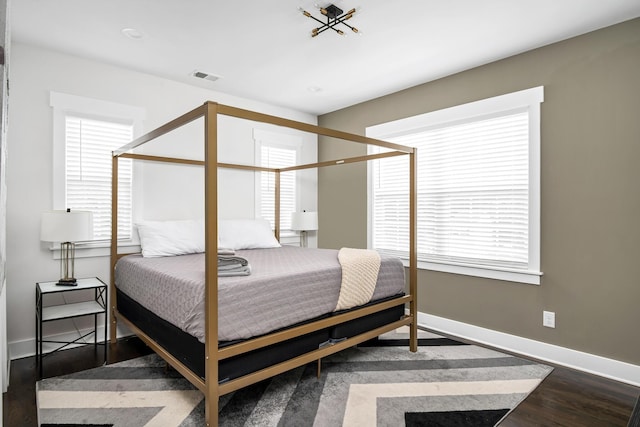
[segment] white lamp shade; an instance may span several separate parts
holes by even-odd
[[[303,231],[314,231],[318,229],[318,219],[317,212],[310,212],[305,211],[301,212],[292,212],[292,230]]]
[[[41,220],[41,241],[52,242],[75,242],[92,240],[93,235],[92,212],[88,211],[63,211],[51,211],[42,213]]]

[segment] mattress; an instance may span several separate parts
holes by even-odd
[[[248,339],[334,312],[340,292],[341,272],[337,250],[302,248],[285,246],[280,248],[243,250],[236,253],[248,259],[252,269],[251,276],[233,277],[220,277],[218,285],[218,333],[220,342]],[[172,257],[144,258],[139,255],[131,255],[121,258],[116,265],[115,282],[119,290],[156,315],[196,338],[201,342],[205,341],[204,330],[204,254],[192,254]],[[382,256],[380,269],[372,301],[402,294],[405,287],[404,268],[400,259]]]
[[[336,342],[396,321],[404,316],[403,304],[395,307],[361,317],[336,326],[318,330],[258,349],[253,350],[218,361],[218,373],[220,382],[231,380],[293,358],[317,349],[332,341]],[[198,376],[205,378],[205,345],[190,335],[146,309],[116,288],[118,303],[118,311],[148,336]],[[238,341],[219,342],[219,349],[238,343]],[[368,305],[390,300],[403,295],[373,302]],[[331,315],[321,316],[325,320]],[[320,319],[316,318],[304,324]],[[335,314],[344,313],[344,310]]]

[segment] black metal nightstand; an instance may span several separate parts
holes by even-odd
[[[94,334],[94,346],[103,345],[105,362],[107,355],[107,286],[98,277],[77,279],[77,286],[62,286],[56,285],[57,281],[45,282],[37,282],[36,287],[36,361],[40,379],[42,375],[43,367],[42,361],[43,357],[43,343],[56,343],[61,345],[47,354],[53,353],[63,349],[72,344],[77,344],[89,335]],[[94,329],[72,341],[65,341],[43,340],[43,323],[48,322],[85,316],[94,315]],[[93,300],[44,307],[43,302],[45,295],[74,292],[88,289],[94,289],[94,296]],[[100,314],[105,314],[104,343],[98,343],[97,336],[97,319]]]

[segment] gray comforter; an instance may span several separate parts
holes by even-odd
[[[329,313],[335,309],[340,290],[341,270],[336,250],[285,247],[237,251],[237,255],[246,258],[252,267],[252,275],[243,277],[219,277],[219,341],[246,339],[257,336]],[[204,342],[204,254],[192,254],[172,257],[144,258],[139,255],[132,255],[121,258],[116,265],[115,279],[117,288],[157,315]],[[383,257],[372,301],[405,292],[404,266],[398,258]]]

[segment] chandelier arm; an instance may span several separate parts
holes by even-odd
[[[333,29],[331,27],[325,24],[324,25],[323,27],[316,28],[317,32],[316,30],[315,34],[318,35],[325,31],[329,29]],[[338,31],[336,30],[334,29],[334,31]]]
[[[316,36],[329,29],[333,30],[339,34],[342,35],[343,33],[339,30],[333,27],[339,23],[336,19],[327,18],[327,22],[325,23],[320,27],[316,28],[315,36],[316,34]],[[317,20],[320,22],[322,21]]]
[[[346,25],[349,25],[344,21],[346,21],[352,17],[353,17],[353,14],[344,14],[341,16],[334,19],[338,22],[336,23],[342,23]]]
[[[354,10],[348,12],[344,14],[333,19],[331,23],[329,18],[326,20],[328,21],[326,25],[330,27],[336,31],[339,31],[333,28],[333,27],[339,24],[343,24],[344,25],[353,31],[354,27],[346,23],[345,21],[352,18],[355,12],[355,8]]]
[[[335,28],[334,27],[339,24],[342,24],[346,26],[353,31],[354,31],[354,27],[353,27],[349,25],[344,22],[334,22],[325,26],[327,26],[329,28],[337,32],[337,33],[342,35],[341,30],[339,30]],[[318,34],[320,33],[319,31]]]
[[[340,23],[344,25],[353,31],[354,27],[350,25],[343,21],[341,21],[337,23]],[[336,25],[335,23],[334,25]]]
[[[325,22],[317,18],[310,14],[305,14],[305,16],[307,16],[312,19],[318,22],[324,26],[324,25],[328,25]]]

